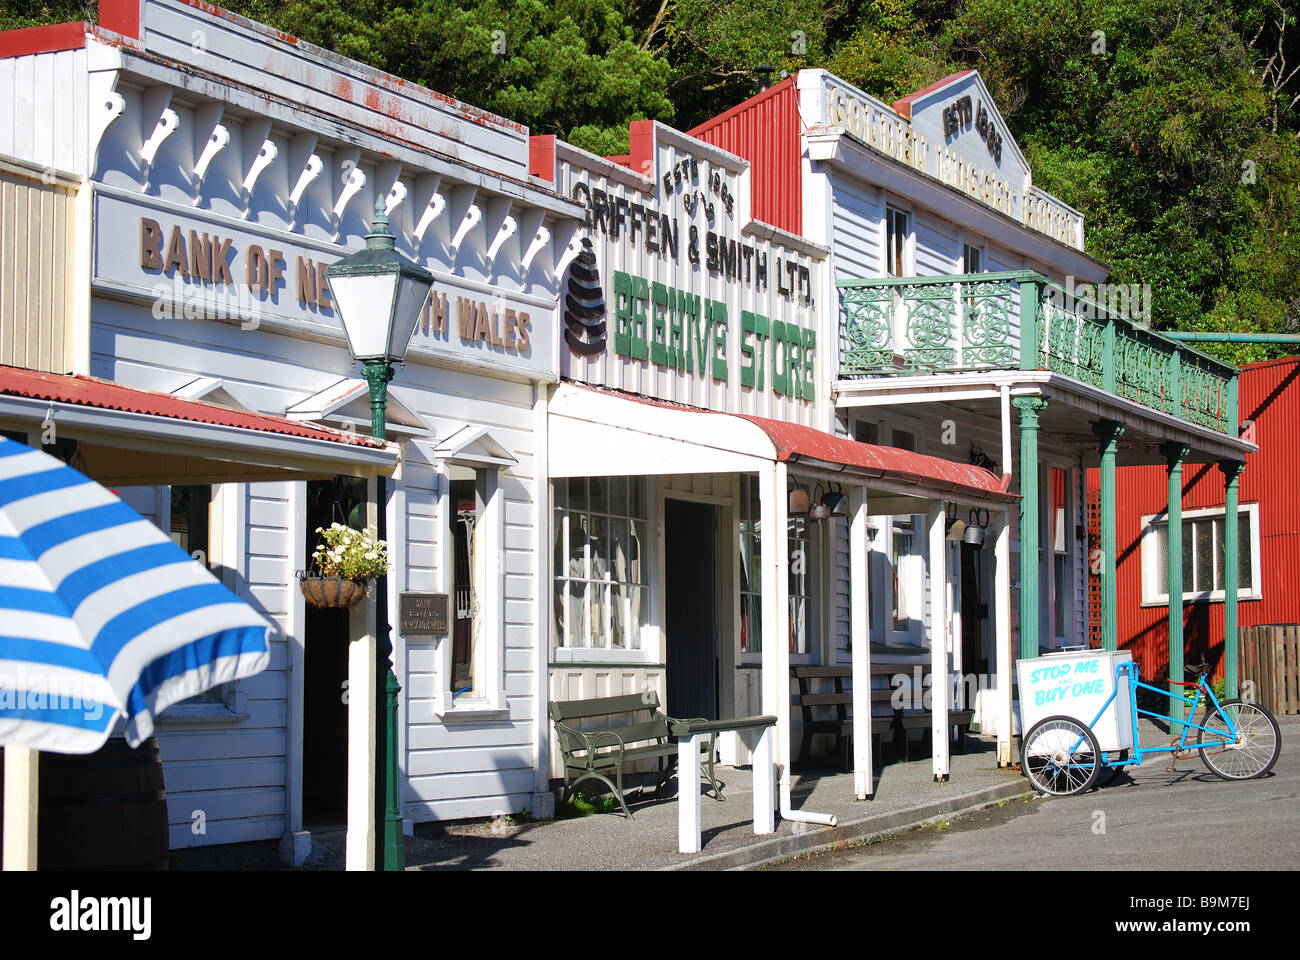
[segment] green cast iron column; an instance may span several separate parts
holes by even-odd
[[[1239,685],[1238,666],[1239,634],[1238,625],[1238,575],[1239,565],[1238,548],[1239,526],[1238,483],[1245,464],[1239,461],[1221,461],[1219,465],[1225,479],[1225,519],[1224,526],[1225,548],[1224,656],[1226,691],[1226,698],[1237,698]]]
[[[1117,539],[1116,526],[1116,457],[1118,441],[1124,432],[1124,425],[1116,421],[1102,420],[1093,423],[1093,430],[1100,442],[1100,521],[1103,568],[1101,578],[1101,628],[1102,648],[1111,651],[1117,650],[1117,598],[1116,575]]]
[[[1039,414],[1047,405],[1047,400],[1036,395],[1012,398],[1020,414],[1020,577],[1020,658],[1038,657],[1039,645],[1040,586],[1039,579],[1040,543],[1038,438]]]
[[[1161,452],[1166,456],[1168,475],[1168,554],[1168,599],[1169,667],[1169,692],[1178,698],[1182,697],[1184,688],[1175,685],[1175,681],[1183,681],[1184,669],[1183,608],[1184,582],[1181,503],[1182,499],[1182,464],[1189,451],[1187,446],[1175,443],[1166,443],[1161,446]],[[1170,702],[1170,716],[1176,720],[1184,718],[1185,704],[1179,699]],[[1171,728],[1171,734],[1180,735],[1181,727],[1175,723]]]
[[[399,784],[397,754],[397,695],[400,689],[391,665],[392,649],[388,619],[387,575],[376,580],[376,762],[383,765],[376,773],[376,795],[375,806],[377,855],[385,871],[403,870],[405,866],[399,802]],[[385,423],[387,386],[394,376],[394,369],[384,361],[365,363],[363,373],[369,387],[372,418],[372,436],[381,440],[386,438]],[[386,541],[386,478],[381,474],[377,479],[377,539]]]

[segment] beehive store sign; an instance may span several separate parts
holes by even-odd
[[[259,233],[231,224],[136,204],[100,193],[97,197],[95,273],[96,285],[148,297],[155,320],[218,319],[237,321],[246,329],[284,323],[334,332],[339,328],[324,275],[326,267],[340,258],[336,248],[289,234]],[[439,278],[418,324],[411,350],[468,362],[519,367],[546,374],[550,366],[550,315],[534,320],[535,307],[504,296],[454,288]]]
[[[584,224],[594,236],[625,247],[624,263],[644,265],[644,272],[612,271],[608,304],[614,354],[621,357],[723,382],[736,378],[741,386],[809,402],[815,397],[816,332],[790,319],[799,308],[809,316],[813,305],[811,268],[768,242],[738,238],[734,174],[696,157],[678,155],[658,176],[657,204],[630,200],[595,182],[577,181],[569,194],[586,208]],[[726,300],[708,298],[695,290],[707,275],[725,282],[728,300],[752,291],[755,299],[786,306],[786,319],[775,319],[754,310],[731,310]],[[661,271],[665,265],[680,285],[661,282],[643,274]],[[728,355],[733,323],[739,323],[739,357]]]

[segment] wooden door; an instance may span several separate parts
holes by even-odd
[[[676,717],[718,718],[719,672],[717,639],[716,510],[710,505],[672,499],[665,500],[665,568],[667,712]]]

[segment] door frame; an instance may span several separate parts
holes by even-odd
[[[718,659],[718,713],[721,718],[735,718],[735,678],[740,630],[738,605],[736,599],[738,592],[739,568],[732,551],[725,548],[730,539],[722,536],[723,531],[734,529],[736,510],[734,497],[722,496],[670,489],[663,483],[659,483],[656,496],[658,537],[657,556],[658,570],[655,606],[659,626],[658,635],[659,649],[665,672],[664,691],[667,697],[667,672],[671,667],[668,656],[666,630],[667,591],[666,586],[666,500],[680,500],[714,507],[716,522],[714,538],[715,626],[715,649]],[[724,632],[730,624],[730,642],[724,642]],[[730,486],[735,492],[734,478]]]

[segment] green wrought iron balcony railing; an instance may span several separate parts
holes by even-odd
[[[1081,298],[1032,271],[840,281],[840,379],[999,370],[1048,370],[1163,412],[1235,436],[1237,369],[1187,345],[1160,335],[1123,315],[1139,310],[1129,299],[1130,288],[1104,284],[1097,295]]]

